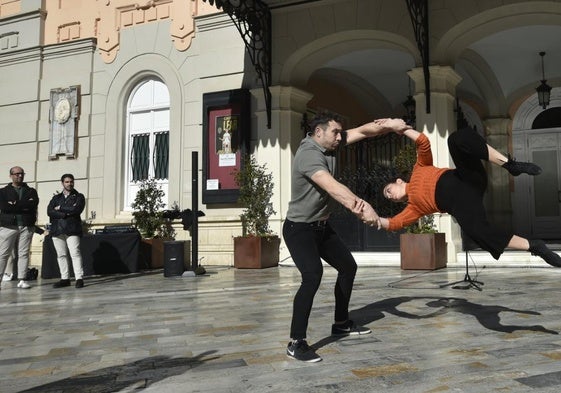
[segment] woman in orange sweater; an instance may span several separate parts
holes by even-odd
[[[416,142],[417,160],[408,183],[401,178],[385,186],[383,192],[385,198],[395,202],[407,202],[407,206],[403,211],[392,218],[378,218],[378,229],[383,228],[390,231],[398,230],[412,224],[425,215],[437,212],[446,212],[454,217],[464,232],[482,248],[498,259],[506,247],[521,250],[526,250],[542,258],[549,264],[556,267],[561,267],[561,257],[549,249],[542,240],[529,240],[502,229],[493,226],[488,222],[483,202],[483,196],[487,186],[487,175],[481,160],[489,161],[506,169],[515,177],[523,173],[536,176],[541,173],[541,168],[532,163],[518,162],[506,157],[487,144],[483,138],[471,128],[463,128],[449,135],[448,146],[456,168],[436,168],[433,164],[430,142],[424,134],[412,129],[407,130],[401,133]]]

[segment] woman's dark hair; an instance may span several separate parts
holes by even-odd
[[[397,180],[401,178],[401,177],[398,176],[396,177],[387,178],[383,184],[384,185],[383,188],[384,188],[389,184],[397,182]]]

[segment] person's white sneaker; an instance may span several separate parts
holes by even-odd
[[[7,282],[7,281],[11,281],[12,279],[13,274],[5,273],[4,274],[2,278],[2,281]]]
[[[17,283],[17,287],[23,289],[27,289],[31,288],[31,286],[23,280],[20,280],[18,284]]]

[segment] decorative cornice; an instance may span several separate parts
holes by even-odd
[[[0,66],[4,66],[30,62],[35,61],[40,61],[42,54],[42,48],[38,46],[34,47],[20,50],[12,51],[4,53],[0,53]]]
[[[60,44],[54,44],[48,45],[43,47],[43,56],[45,60],[59,57],[72,56],[81,53],[93,53],[96,49],[96,38],[87,38],[85,39],[77,40],[64,43]]]
[[[195,28],[194,16],[196,16],[198,0],[100,0],[93,2],[89,2],[77,12],[73,7],[72,12],[52,2],[47,9],[49,17],[46,21],[45,44],[50,45],[91,38],[96,38],[101,57],[106,64],[115,61],[120,45],[120,32],[125,29],[145,24],[170,20],[170,37],[178,51],[184,51],[188,49],[194,36]]]

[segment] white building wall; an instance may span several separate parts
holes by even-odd
[[[220,13],[196,18],[195,35],[188,50],[178,51],[170,37],[170,20],[142,24],[119,31],[119,47],[114,61],[106,64],[99,54],[94,40],[86,39],[42,47],[42,28],[46,16],[38,10],[44,3],[39,0],[22,0],[19,14],[0,19],[0,86],[4,94],[0,95],[0,175],[4,172],[8,182],[8,167],[20,164],[27,172],[26,180],[38,189],[40,196],[39,223],[46,223],[46,206],[53,192],[60,188],[59,177],[64,171],[76,174],[76,188],[87,195],[86,219],[92,210],[97,212],[96,225],[130,222],[130,214],[123,212],[125,105],[130,91],[143,77],[156,76],[165,82],[170,92],[171,103],[170,178],[170,202],[178,201],[182,208],[191,208],[191,152],[199,151],[199,171],[202,167],[202,94],[244,87],[252,90],[252,129],[251,144],[260,162],[267,162],[275,177],[273,229],[279,234],[290,196],[290,163],[301,134],[300,121],[308,103],[319,99],[310,88],[309,82],[315,71],[335,56],[367,48],[391,49],[402,52],[419,67],[421,62],[405,1],[371,1],[329,0],[272,9],[273,70],[272,87],[273,96],[272,129],[267,129],[263,94],[239,33],[227,15]],[[547,23],[552,25],[561,0],[546,2],[510,0],[500,3],[464,3],[458,8],[456,1],[430,2],[432,59],[435,67],[451,67],[464,48],[473,41],[507,27],[515,26],[517,16],[525,23],[531,18],[528,9],[551,10]],[[77,129],[77,157],[48,161],[49,115],[49,93],[52,88],[73,86],[80,85],[80,116]],[[239,221],[240,208],[233,206],[201,206],[206,215],[200,219],[200,253],[205,264],[232,264],[233,237],[241,232]],[[380,92],[369,92],[368,116],[390,113],[392,109]],[[494,113],[508,110],[505,98],[486,93],[484,98],[496,117],[509,122],[510,113]],[[443,122],[438,119],[434,129],[448,133],[450,118]],[[449,117],[451,100],[440,113]],[[189,238],[188,233],[179,228],[179,238]],[[501,214],[508,215],[510,210],[504,206]],[[33,254],[41,253],[38,242]],[[442,138],[434,146],[445,146]],[[327,103],[337,103],[336,96]],[[520,95],[532,94],[521,90]]]

